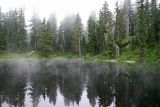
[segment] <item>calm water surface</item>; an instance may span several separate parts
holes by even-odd
[[[0,62],[0,107],[160,107],[160,66],[157,64],[129,64],[107,63],[97,63],[93,62],[73,61],[44,60],[38,61],[28,61],[20,59],[16,61],[10,61]]]

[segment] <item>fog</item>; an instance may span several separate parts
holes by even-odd
[[[26,107],[54,107],[67,107],[65,106],[74,107],[120,107],[118,106],[125,107],[133,106],[138,107],[142,106],[145,107],[156,107],[160,106],[159,99],[160,101],[160,93],[159,95],[160,87],[159,82],[160,80],[159,65],[153,64],[143,64],[145,63],[137,64],[129,64],[107,63],[87,62],[83,61],[71,60],[70,61],[64,60],[37,60],[31,61],[23,59],[19,59],[16,61],[0,61],[0,107],[7,107],[16,106],[21,107],[25,106]]]
[[[66,15],[75,14],[79,13],[82,19],[82,22],[85,23],[86,23],[86,21],[91,12],[95,12],[98,16],[99,11],[103,4],[105,0],[4,0],[0,0],[0,5],[2,9],[3,12],[9,11],[10,9],[19,8],[25,8],[25,14],[27,23],[33,15],[33,13],[38,12],[41,18],[45,18],[44,17],[48,18],[50,14],[55,13],[59,23]],[[106,0],[107,1],[109,5],[109,8],[113,13],[115,9],[115,4],[117,0]],[[123,2],[123,0],[119,0],[119,4],[122,4]],[[132,0],[132,2],[135,2],[135,0]]]

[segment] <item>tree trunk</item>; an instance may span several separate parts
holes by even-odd
[[[120,55],[120,49],[118,45],[116,43],[116,57],[117,59]]]
[[[62,36],[63,40],[63,47],[62,45],[63,49],[62,50],[64,54],[65,47],[65,43],[64,32],[63,33],[63,38]]]
[[[80,36],[79,37],[79,47],[78,45],[79,51],[79,56],[81,59],[81,47]]]
[[[35,37],[34,49],[34,51],[37,51],[37,38]]]
[[[144,58],[144,46],[141,46],[140,52],[141,56],[141,59],[143,62]]]
[[[127,19],[126,23],[127,21],[126,26],[126,35],[128,38],[129,34],[129,17],[128,15]]]
[[[126,37],[130,36],[129,35],[129,3],[128,2],[130,1],[126,0],[124,4],[125,12],[124,18],[125,22],[125,27]]]

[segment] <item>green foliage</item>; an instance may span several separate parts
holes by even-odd
[[[10,11],[6,13],[2,13],[0,8],[0,50],[2,51],[19,52],[25,52],[27,49],[27,34],[25,20],[24,15],[24,11],[23,9],[15,10],[14,11],[10,10]]]
[[[156,27],[157,34],[156,39],[158,44],[160,44],[160,29],[159,31],[160,27],[160,4],[159,2],[158,11],[157,9],[157,14]]]
[[[144,52],[146,46],[147,36],[149,35],[147,19],[148,19],[147,10],[146,11],[144,0],[141,0],[139,3],[138,12],[137,27],[138,31],[137,29],[137,37],[139,49],[142,60],[143,60],[145,54],[145,50]]]
[[[50,37],[47,39],[50,39],[49,45],[51,46],[53,52],[56,52],[57,50],[57,44],[56,46],[57,38],[57,20],[55,14],[51,14],[47,22],[47,28],[48,36],[46,37]],[[51,42],[52,39],[52,44]],[[50,38],[51,37],[53,38]]]
[[[62,22],[61,23],[61,24],[58,31],[58,40],[57,44],[58,50],[57,48],[58,52],[64,52],[65,48],[65,40],[64,35],[65,37],[64,32],[64,26]]]
[[[160,62],[160,49],[158,45],[157,46],[149,48],[146,48],[145,51],[146,52],[144,57],[144,61],[149,62]],[[128,61],[126,60],[131,61],[129,60],[134,61],[141,61],[141,57],[139,53],[139,49],[134,49],[134,50],[131,48],[127,48],[129,49],[125,49],[121,56],[119,58],[120,61]]]
[[[74,33],[74,27],[76,16],[74,15],[69,16],[65,17],[63,21],[64,33],[64,41],[65,41],[64,45],[65,43],[64,47],[64,51],[70,53],[68,52],[73,52],[72,43],[73,43],[72,40],[73,42],[72,38]]]
[[[52,32],[50,31],[52,31],[50,27],[50,23],[48,21],[46,25],[46,23],[45,19],[44,19],[41,25],[41,34],[38,39],[38,48],[39,52],[42,52],[43,54],[52,52],[53,41],[52,37],[53,39],[52,35]]]
[[[27,40],[26,42],[27,38],[27,34],[25,21],[24,10],[20,9],[18,13],[18,20],[17,18],[18,22],[17,35],[17,47],[19,51],[21,51],[25,52],[27,49]]]
[[[87,47],[86,40],[84,36],[82,36],[81,45],[81,51],[82,55],[85,55],[86,53]]]
[[[75,21],[74,26],[74,33],[72,37],[72,45],[73,53],[75,53],[79,54],[79,57],[81,57],[81,41],[83,36],[82,35],[82,26],[81,19],[79,15],[80,14],[78,14]]]
[[[41,22],[39,17],[36,13],[35,16],[34,14],[31,20],[30,29],[30,50],[33,51],[37,51],[38,49],[38,37],[40,34]]]
[[[100,54],[104,53],[107,48],[108,48],[107,45],[108,39],[106,38],[110,38],[112,35],[113,37],[112,32],[112,13],[109,11],[107,2],[106,1],[103,5],[102,9],[100,11],[99,15],[99,19],[97,27],[97,36],[96,34],[97,38],[97,45],[99,49],[98,48],[99,54]]]
[[[119,60],[122,61],[133,61],[131,60],[135,61],[139,61],[140,57],[139,54],[139,50],[136,49],[134,50],[128,48],[128,49],[123,50],[123,53],[120,55]]]
[[[31,51],[32,55],[26,55],[27,58],[32,57],[37,57],[39,58],[44,57],[51,58],[56,57],[71,58],[76,58],[80,57],[89,60],[106,60],[115,58],[121,60],[135,60],[139,61],[140,59],[146,61],[159,61],[160,51],[159,53],[160,47],[160,5],[157,6],[156,0],[140,0],[137,4],[135,9],[132,7],[131,0],[124,0],[124,5],[120,6],[116,2],[116,15],[112,14],[106,1],[104,3],[99,13],[99,16],[96,20],[96,16],[91,15],[88,19],[87,29],[83,28],[83,26],[79,14],[75,15],[70,15],[64,18],[57,30],[57,21],[55,15],[53,14],[46,20],[41,21],[39,16],[36,14],[34,14],[30,22],[29,29],[29,37],[27,34],[27,28],[25,22],[24,9],[19,9],[11,10],[6,13],[2,13],[0,8],[0,52],[14,52],[18,53],[25,52],[28,50]],[[11,55],[1,55],[5,57],[4,58]]]
[[[98,54],[97,53],[97,46],[96,33],[96,21],[91,15],[88,20],[88,41],[89,39],[88,43],[88,47],[87,48],[88,52],[94,55]]]
[[[6,44],[7,44],[7,40],[6,35],[7,37],[7,32],[5,28],[0,25],[0,32],[1,30],[0,35],[0,51],[5,51],[7,47]]]
[[[5,28],[6,27],[2,25],[2,16],[1,7],[0,10],[0,51],[5,51],[6,49],[6,40],[7,32]]]

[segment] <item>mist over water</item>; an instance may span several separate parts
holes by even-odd
[[[160,83],[159,85],[160,78],[160,66],[155,64],[131,64],[106,63],[88,62],[80,61],[72,60],[74,61],[50,60],[42,60],[28,61],[23,59],[19,59],[16,61],[10,61],[0,62],[0,107],[160,107]]]

